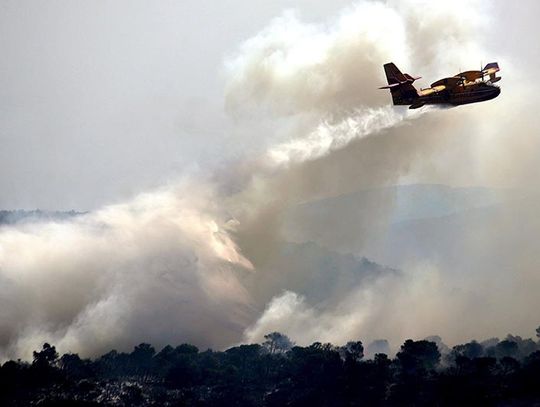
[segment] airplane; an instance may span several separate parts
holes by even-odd
[[[394,105],[409,105],[409,109],[416,109],[428,104],[446,105],[455,106],[489,100],[497,97],[500,93],[500,87],[494,84],[502,78],[495,76],[499,69],[497,62],[487,64],[480,72],[474,70],[462,72],[454,76],[441,79],[431,84],[429,88],[418,90],[411,84],[421,77],[413,77],[406,73],[401,72],[394,63],[383,64],[388,84],[378,89],[390,89]]]

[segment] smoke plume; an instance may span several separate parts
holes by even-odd
[[[477,124],[479,111],[424,109],[418,113],[389,106],[390,95],[376,88],[385,83],[381,64],[392,61],[410,73],[417,71],[430,77],[475,63],[487,25],[482,3],[454,5],[408,2],[360,2],[324,24],[305,23],[293,12],[286,12],[245,43],[226,62],[228,80],[224,107],[236,125],[234,138],[238,146],[238,157],[206,176],[197,176],[141,195],[123,204],[113,205],[64,223],[42,222],[0,228],[0,350],[5,357],[27,356],[44,341],[55,343],[60,350],[92,355],[114,348],[124,350],[145,340],[158,346],[187,341],[203,347],[224,347],[244,340],[257,341],[270,331],[283,331],[300,344],[316,340],[342,342],[352,339],[419,337],[460,325],[458,316],[475,306],[472,293],[453,294],[465,283],[447,277],[447,265],[411,260],[401,273],[372,267],[369,278],[348,277],[351,284],[329,291],[311,281],[333,272],[318,263],[320,273],[283,258],[290,242],[314,242],[329,252],[363,254],[368,243],[384,238],[394,203],[393,195],[329,215],[319,223],[300,218],[290,221],[290,211],[304,203],[369,188],[395,184],[411,174],[421,181],[426,174],[451,174],[445,180],[450,183],[467,178],[483,182],[490,160],[476,167],[475,157],[483,145],[469,135],[484,129]],[[461,335],[479,334],[471,328],[481,313],[470,313],[470,328]],[[470,157],[462,168],[455,168],[459,159]],[[358,256],[346,264],[356,264]]]

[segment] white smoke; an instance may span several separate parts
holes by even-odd
[[[295,12],[291,11],[276,19],[257,35],[243,44],[237,56],[228,62],[231,79],[227,87],[226,109],[237,116],[247,115],[253,118],[254,108],[266,116],[292,115],[309,112],[324,115],[339,113],[365,105],[373,106],[382,105],[386,99],[384,93],[378,90],[379,82],[384,79],[380,73],[380,61],[394,60],[408,66],[406,28],[404,20],[394,8],[378,2],[363,2],[342,12],[338,19],[329,24],[314,25],[301,22]]]
[[[6,227],[0,230],[0,266],[2,282],[2,316],[0,329],[3,351],[10,355],[24,355],[44,341],[52,341],[64,350],[93,353],[113,347],[125,348],[143,340],[164,344],[173,341],[188,340],[209,346],[220,346],[235,339],[238,331],[246,322],[246,312],[250,302],[249,296],[237,279],[239,270],[251,270],[252,266],[241,254],[229,235],[232,224],[223,210],[214,204],[211,190],[191,182],[142,195],[125,204],[111,206],[68,222],[27,224],[17,227]]]
[[[259,341],[264,334],[275,331],[285,333],[301,345],[307,345],[316,341],[342,344],[352,339],[361,339],[366,343],[381,337],[393,340],[392,346],[397,349],[404,337],[420,339],[433,334],[434,326],[444,330],[466,323],[463,314],[475,305],[469,292],[462,292],[454,288],[447,277],[433,264],[421,263],[407,269],[405,273],[383,275],[370,283],[357,285],[342,291],[334,305],[320,304],[311,305],[306,298],[290,291],[285,292],[272,299],[257,322],[245,331],[245,340],[250,343]],[[446,337],[453,341],[457,336]]]
[[[298,203],[351,191],[362,187],[394,183],[413,166],[445,144],[435,135],[456,121],[457,114],[444,112],[412,113],[389,106],[390,94],[376,88],[385,83],[381,65],[392,60],[406,70],[424,68],[423,73],[448,71],[448,62],[464,66],[476,53],[482,12],[468,4],[466,13],[458,6],[433,7],[431,3],[403,2],[396,3],[360,2],[326,24],[306,24],[289,11],[247,42],[226,62],[230,80],[226,90],[226,110],[237,122],[239,135],[248,134],[262,147],[225,169],[216,170],[215,183],[197,178],[142,195],[122,205],[114,205],[65,223],[47,222],[0,229],[0,278],[1,284],[0,347],[4,356],[26,356],[44,341],[54,342],[60,350],[92,355],[114,348],[125,349],[144,340],[158,345],[187,341],[202,346],[224,347],[244,339],[256,341],[269,330],[282,330],[302,344],[316,339],[343,342],[371,330],[373,338],[387,336],[390,330],[377,329],[380,319],[406,305],[417,308],[425,305],[425,291],[436,291],[440,286],[430,280],[412,293],[412,299],[386,303],[388,293],[399,293],[404,277],[406,287],[418,286],[413,274],[381,278],[372,284],[349,287],[327,303],[313,305],[293,292],[282,293],[269,279],[295,274],[276,260],[284,235],[283,224],[285,211]],[[347,222],[356,235],[351,244],[331,248],[360,250],[366,239],[376,236],[393,203],[384,200]],[[397,334],[413,335],[438,325],[427,312],[416,327],[397,329]],[[296,280],[310,279],[310,275],[301,275]],[[242,138],[238,137],[239,150],[242,154]],[[271,129],[259,135],[258,128]],[[329,231],[335,219],[328,219]],[[311,225],[302,225],[307,233]]]

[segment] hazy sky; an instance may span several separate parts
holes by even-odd
[[[218,1],[154,1],[0,0],[0,208],[90,209],[131,196],[149,187],[159,185],[185,171],[205,170],[227,155],[243,148],[230,137],[231,123],[223,112],[224,58],[236,51],[240,43],[254,35],[271,20],[290,7],[296,9],[303,20],[323,23],[353,1],[254,1],[240,0]],[[538,48],[534,43],[539,4],[535,1],[512,3],[497,1],[492,3],[492,18],[499,19],[498,28],[489,41],[504,53],[538,58]],[[483,54],[478,59],[491,57]]]
[[[252,36],[286,8],[296,7],[306,19],[320,20],[348,2],[278,1],[265,2],[240,0],[226,1],[70,1],[0,0],[0,151],[0,207],[7,208],[91,209],[101,204],[130,196],[149,186],[159,185],[180,173],[185,167],[210,166],[231,146],[227,140],[227,123],[222,107],[224,57],[236,50],[240,42]]]

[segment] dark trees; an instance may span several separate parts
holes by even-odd
[[[265,340],[262,345],[271,354],[279,353],[283,353],[289,351],[295,344],[285,335],[278,332],[273,332],[264,336]]]
[[[396,355],[401,365],[402,369],[405,374],[411,374],[415,375],[420,374],[424,374],[434,370],[440,362],[441,355],[435,343],[424,340],[419,341],[415,341],[408,339],[401,347],[400,351]]]
[[[351,341],[346,344],[346,345],[342,347],[343,352],[345,356],[345,359],[349,359],[349,358],[355,361],[360,361],[364,356],[364,349],[363,345],[361,341]]]
[[[57,361],[59,356],[57,352],[55,347],[45,342],[41,351],[33,351],[33,365],[50,366],[54,366]]]
[[[453,347],[450,353],[451,359],[455,360],[456,357],[465,357],[471,359],[477,358],[482,356],[484,352],[483,346],[476,341],[472,341],[465,344],[457,345]]]
[[[41,350],[34,352],[33,362],[9,361],[0,367],[0,405],[85,405],[151,405],[280,406],[362,406],[441,405],[540,405],[540,351],[534,341],[511,336],[502,341],[492,340],[487,349],[475,341],[455,346],[450,353],[447,365],[440,365],[441,355],[435,343],[427,340],[419,341],[407,340],[394,359],[378,352],[372,360],[364,360],[363,342],[357,341],[341,346],[316,342],[309,346],[295,346],[285,352],[290,343],[280,333],[268,334],[265,344],[239,345],[224,351],[200,351],[192,345],[167,346],[157,353],[151,345],[143,343],[135,347],[131,353],[112,351],[94,360],[83,360],[76,354],[65,354],[59,357],[54,346],[45,343]]]

